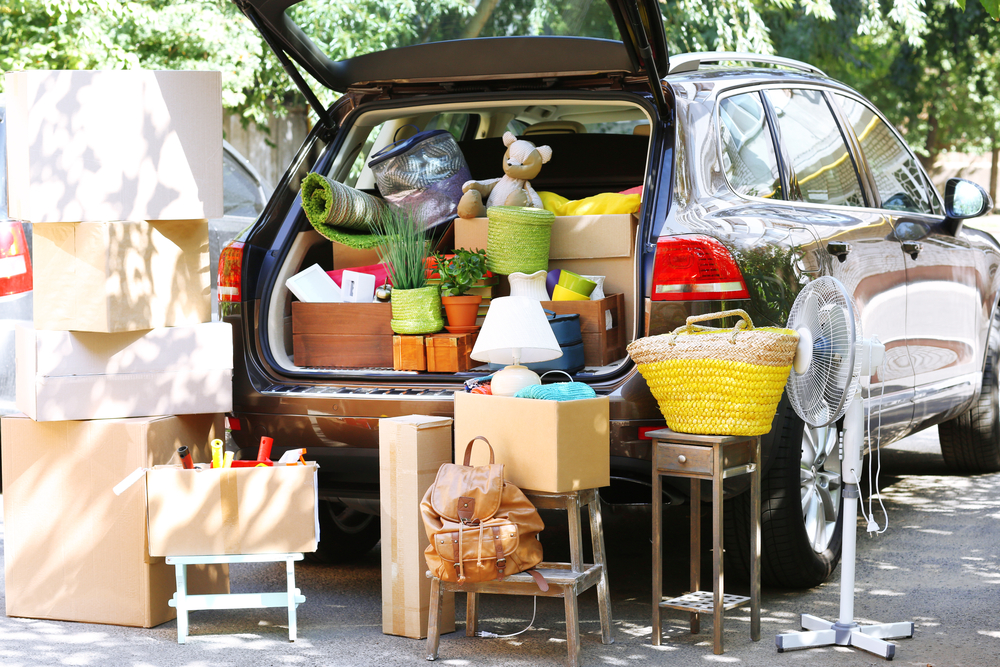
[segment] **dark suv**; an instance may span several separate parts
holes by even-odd
[[[611,0],[591,6],[598,16],[575,25],[616,27],[625,41],[564,35],[510,36],[517,15],[496,11],[479,38],[415,44],[334,63],[297,24],[294,0],[238,1],[313,104],[320,118],[253,229],[223,253],[219,271],[223,313],[235,335],[233,439],[250,453],[263,434],[288,447],[304,447],[320,464],[320,494],[326,505],[320,556],[336,560],[370,548],[378,540],[378,419],[407,414],[452,415],[453,393],[485,369],[459,374],[400,372],[385,368],[313,368],[295,364],[287,278],[315,263],[332,270],[338,253],[306,220],[297,189],[310,170],[371,193],[376,191],[368,160],[412,125],[421,130],[447,129],[456,137],[475,180],[499,176],[505,130],[552,148],[552,156],[532,185],[574,199],[643,186],[628,256],[609,258],[604,247],[562,266],[606,276],[605,293],[623,293],[626,339],[672,331],[690,315],[743,307],[758,325],[784,325],[800,287],[816,276],[834,275],[852,291],[866,335],[876,335],[887,345],[887,362],[861,393],[880,420],[882,445],[937,423],[947,464],[968,471],[1000,470],[996,362],[1000,345],[998,243],[986,233],[963,227],[962,219],[987,213],[992,204],[979,185],[951,180],[943,201],[901,136],[867,100],[809,65],[776,57],[720,53],[667,55],[659,4],[653,0]],[[837,428],[806,429],[783,400],[763,446],[766,453],[763,489],[764,581],[778,586],[810,586],[825,581],[839,560],[841,483]],[[611,399],[611,485],[600,492],[608,503],[650,502],[650,442],[643,433],[664,423],[645,383],[627,356],[604,365],[587,367],[574,377]],[[746,487],[728,487],[732,568],[744,571]],[[328,108],[321,105],[302,74],[341,96]],[[683,489],[671,489],[662,502],[685,502]]]

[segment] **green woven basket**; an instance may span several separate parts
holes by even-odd
[[[518,272],[531,273],[548,268],[549,250],[551,235],[551,229],[555,216],[551,211],[524,207],[494,206],[487,209],[488,225],[487,268],[496,273],[507,275]]]
[[[394,289],[391,294],[391,300],[392,310],[390,324],[391,329],[398,334],[424,334],[435,333],[444,329],[444,321],[441,314],[442,306],[439,287],[435,285],[413,289]]]

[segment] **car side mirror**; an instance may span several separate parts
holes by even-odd
[[[945,189],[945,202],[946,224],[954,229],[953,234],[960,229],[962,220],[981,216],[993,209],[993,203],[988,193],[979,185],[971,181],[959,178],[952,178],[947,181]]]

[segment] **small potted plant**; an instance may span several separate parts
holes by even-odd
[[[482,249],[475,251],[456,249],[452,255],[435,254],[436,269],[441,278],[440,289],[450,331],[455,328],[475,327],[482,296],[465,294],[488,273],[486,266],[486,252]]]
[[[407,210],[390,209],[373,227],[373,231],[380,237],[378,252],[380,260],[385,266],[393,287],[390,298],[392,309],[390,325],[396,334],[419,334],[434,333],[441,330],[444,324],[441,315],[441,299],[438,285],[427,285],[426,263],[429,254],[427,234],[423,222]]]

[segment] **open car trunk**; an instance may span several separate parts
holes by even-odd
[[[446,129],[456,138],[475,181],[502,177],[503,133],[509,131],[539,146],[549,145],[553,155],[532,183],[534,190],[552,192],[575,202],[599,194],[634,190],[646,183],[652,105],[638,105],[635,96],[616,93],[581,93],[549,98],[490,95],[490,99],[458,98],[451,102],[421,100],[421,104],[373,105],[348,117],[328,151],[337,151],[320,159],[329,178],[378,196],[369,161],[381,149],[420,130]],[[269,293],[264,325],[270,355],[284,373],[322,378],[397,377],[409,384],[421,377],[438,380],[455,378],[455,374],[393,370],[392,332],[387,329],[390,306],[369,308],[359,317],[358,304],[300,304],[286,286],[286,280],[316,263],[325,271],[369,266],[380,262],[376,249],[359,250],[331,241],[302,223]],[[558,216],[553,226],[548,270],[567,269],[588,276],[603,276],[604,302],[559,302],[553,310],[580,313],[586,363],[577,380],[609,378],[626,363],[625,345],[637,335],[642,308],[637,275],[637,232],[640,210],[633,214]],[[439,250],[485,247],[487,221],[457,219],[436,241]],[[489,299],[511,293],[507,276],[497,276],[477,291],[486,297],[478,322],[482,323]],[[470,361],[468,371],[460,367],[459,377],[489,372],[489,366]]]

